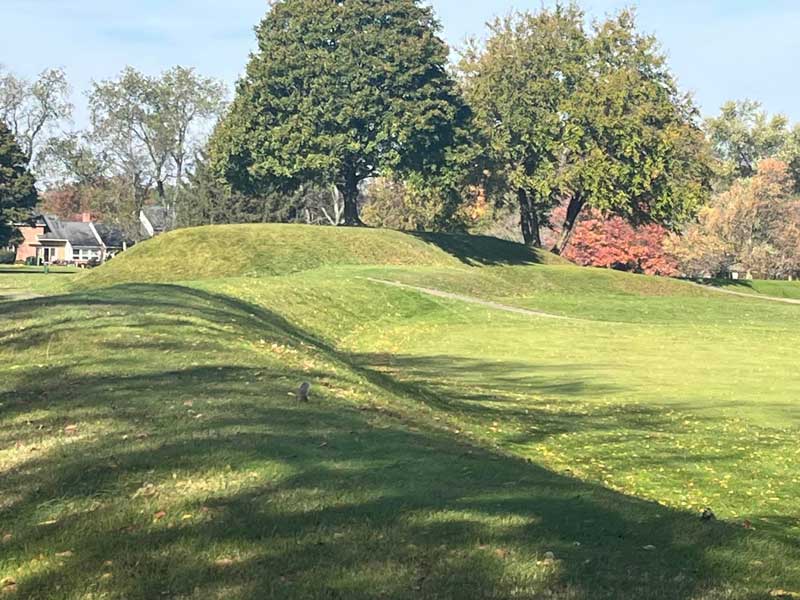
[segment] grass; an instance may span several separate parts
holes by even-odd
[[[426,234],[406,234],[398,232],[361,229],[353,231],[309,226],[292,226],[290,230],[280,225],[237,225],[193,228],[175,231],[140,244],[95,272],[84,277],[84,285],[95,286],[144,281],[165,283],[234,276],[257,277],[300,272],[330,265],[419,265],[453,267],[465,265],[564,263],[561,259],[548,253],[531,250],[523,245],[488,237]]]
[[[78,270],[70,267],[50,267],[46,274],[43,267],[34,267],[14,265],[0,265],[0,301],[25,298],[43,294],[54,293],[58,291],[66,291],[71,283],[71,279],[77,274]]]
[[[564,266],[486,251],[487,241],[448,237],[433,243],[414,236],[407,245],[440,257],[418,265],[373,259],[307,262],[308,270],[285,267],[270,276],[207,277],[187,271],[179,284],[129,281],[134,268],[118,262],[63,284],[54,277],[49,297],[0,302],[0,587],[12,598],[634,598],[753,599],[800,591],[800,487],[796,360],[798,307],[714,293],[688,284]],[[570,316],[566,321],[521,316],[370,282],[368,276],[433,287]],[[303,379],[313,382],[312,403],[299,406],[290,395]],[[711,506],[719,520],[703,523],[698,511]],[[28,276],[40,295],[48,292],[34,275]]]
[[[800,299],[800,282],[796,281],[777,281],[755,280],[713,280],[712,285],[732,291],[792,299]]]

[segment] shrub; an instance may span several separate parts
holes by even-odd
[[[9,250],[0,250],[0,264],[14,264],[16,257],[16,252]]]

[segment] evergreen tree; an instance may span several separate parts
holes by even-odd
[[[31,209],[35,206],[37,199],[34,177],[27,168],[28,161],[10,130],[4,123],[0,121],[0,247],[6,245],[13,240],[16,233],[13,223],[29,217]]]
[[[347,225],[361,225],[357,204],[361,181],[387,173],[408,171],[431,174],[443,170],[448,149],[453,145],[458,124],[469,115],[447,70],[448,47],[437,35],[439,27],[430,9],[417,0],[280,0],[275,3],[257,30],[259,49],[252,57],[228,115],[217,128],[210,144],[213,165],[236,190],[255,196],[294,190],[303,184],[336,185],[344,201],[343,223]]]

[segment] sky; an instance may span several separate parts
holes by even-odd
[[[267,11],[267,0],[0,0],[0,12],[4,25],[0,43],[0,65],[21,76],[32,77],[47,67],[64,67],[74,88],[75,126],[86,123],[85,91],[93,80],[112,78],[128,64],[152,75],[177,64],[196,67],[200,73],[222,79],[231,87],[242,72],[255,43],[253,28]],[[800,79],[794,70],[800,56],[800,0],[584,0],[581,4],[590,16],[601,17],[631,4],[637,8],[640,29],[658,36],[683,89],[692,92],[705,115],[714,115],[725,100],[749,98],[760,101],[768,111],[785,113],[794,121],[800,121]],[[487,20],[515,9],[537,10],[543,0],[430,0],[442,25],[444,38],[456,48],[469,36],[483,36]]]

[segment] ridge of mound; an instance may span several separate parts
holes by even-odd
[[[328,266],[386,265],[433,266],[447,267],[468,265],[473,266],[543,264],[568,264],[564,260],[546,252],[534,250],[521,244],[490,237],[452,234],[404,233],[400,231],[276,224],[256,224],[252,225],[220,225],[176,230],[137,245],[101,267],[80,277],[77,287],[95,287],[134,282],[169,282],[231,277],[283,275]]]

